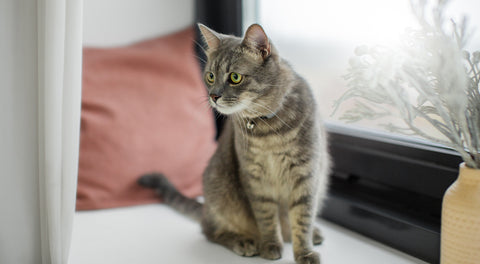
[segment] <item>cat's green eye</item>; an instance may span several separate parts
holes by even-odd
[[[230,80],[232,84],[238,84],[243,80],[243,76],[242,75],[238,73],[232,72],[230,75]]]
[[[207,72],[205,76],[206,81],[210,84],[213,84],[215,81],[215,75],[211,72]]]

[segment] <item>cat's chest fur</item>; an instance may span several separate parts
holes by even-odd
[[[271,124],[257,121],[256,125],[247,133],[241,130],[241,124],[235,125],[236,150],[239,161],[240,170],[248,180],[255,181],[267,192],[278,198],[283,193],[288,193],[292,185],[295,180],[295,176],[301,174],[300,171],[306,169],[311,169],[304,159],[306,154],[311,152],[313,146],[307,146],[299,142],[299,134],[303,134],[301,126],[283,130],[265,132],[276,126],[281,127],[281,123],[276,125],[274,119]]]

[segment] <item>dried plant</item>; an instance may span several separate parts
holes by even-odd
[[[413,13],[419,24],[419,28],[406,30],[404,39],[399,48],[381,46],[369,47],[364,46],[356,48],[354,57],[350,58],[350,66],[346,77],[349,89],[335,104],[336,110],[343,101],[354,98],[356,102],[355,106],[344,113],[341,119],[352,122],[362,119],[374,119],[392,114],[392,107],[405,124],[403,127],[392,123],[382,125],[391,131],[413,134],[455,149],[460,153],[467,166],[480,170],[480,96],[479,92],[480,74],[480,51],[476,51],[471,54],[464,50],[468,37],[465,17],[460,24],[445,19],[444,10],[448,1],[438,1],[435,6],[429,8],[426,1],[411,1]],[[443,136],[433,136],[423,127],[415,125],[420,120],[426,121]]]

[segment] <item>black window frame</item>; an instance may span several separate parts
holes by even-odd
[[[333,165],[329,193],[320,217],[347,228],[430,263],[439,263],[440,253],[440,222],[442,198],[445,191],[458,175],[458,166],[462,161],[457,152],[441,146],[412,138],[371,131],[333,123],[326,123],[329,139],[329,147]],[[242,35],[242,0],[198,0],[196,4],[196,20],[220,32],[240,36]],[[219,118],[216,113],[217,131],[220,132],[225,118]],[[204,60],[203,52],[198,48],[198,55]]]
[[[327,129],[329,136],[329,146],[333,164],[328,198],[322,211],[321,217],[430,263],[440,263],[440,240],[441,206],[444,193],[457,177],[458,167],[462,160],[458,153],[442,146],[413,138],[355,128],[350,126],[327,123]]]

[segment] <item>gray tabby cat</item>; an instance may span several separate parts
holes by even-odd
[[[222,245],[243,256],[259,255],[264,258],[273,260],[281,258],[283,241],[292,241],[296,263],[320,263],[319,256],[313,249],[313,245],[322,243],[320,231],[313,225],[321,200],[325,196],[329,163],[326,138],[311,90],[305,81],[281,58],[261,27],[256,24],[250,26],[243,39],[217,33],[203,25],[198,24],[207,46],[206,53],[208,58],[204,76],[209,96],[209,104],[221,113],[229,116],[219,140],[218,147],[203,175],[204,203],[199,203],[182,195],[160,174],[145,175],[138,181],[141,185],[156,189],[167,204],[201,221],[203,232],[209,240]]]

